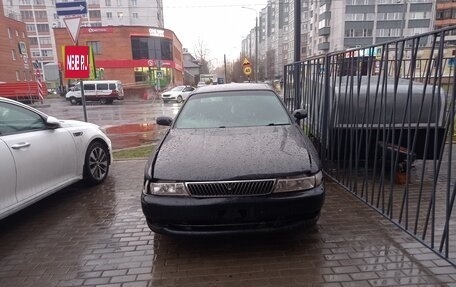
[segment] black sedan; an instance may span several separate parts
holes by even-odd
[[[305,135],[297,122],[308,114],[303,110],[297,110],[291,116],[276,93],[266,84],[231,84],[201,87],[189,97],[174,120],[167,117],[157,117],[157,124],[171,126],[147,163],[141,202],[148,225],[154,232],[165,234],[215,234],[261,232],[285,230],[315,223],[318,218],[324,201],[325,191],[319,157],[309,138]]]

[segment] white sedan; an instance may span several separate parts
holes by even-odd
[[[107,177],[111,160],[111,141],[97,125],[78,121],[63,121],[47,115],[33,108],[15,101],[0,97],[0,219],[5,217],[65,187],[82,179],[89,184],[99,184]]]
[[[191,93],[191,92],[195,90],[195,88],[191,86],[177,86],[173,88],[162,93],[161,96],[162,99],[165,103],[169,101],[175,101],[178,103],[180,103],[186,100]]]

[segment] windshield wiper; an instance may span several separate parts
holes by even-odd
[[[219,128],[226,128],[226,126],[219,126]]]
[[[266,126],[278,126],[285,125],[289,125],[289,123],[277,123],[279,124],[275,123],[271,123]]]

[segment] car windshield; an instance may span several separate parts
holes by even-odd
[[[290,119],[288,114],[278,98],[273,92],[267,91],[232,91],[228,92],[224,92],[197,94],[189,98],[187,103],[183,106],[181,112],[176,120],[174,128],[217,128],[240,127],[259,126],[290,125]]]
[[[184,89],[186,87],[184,86],[177,86],[173,88],[169,91],[180,91]]]

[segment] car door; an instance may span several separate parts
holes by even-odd
[[[16,195],[18,202],[25,201],[46,192],[56,189],[64,183],[74,180],[77,176],[76,147],[72,136],[65,128],[48,129],[42,116],[35,112],[24,107],[9,103],[0,102],[0,108],[3,112],[3,120],[0,124],[3,127],[2,140],[7,146],[14,160],[16,168]]]
[[[89,101],[94,101],[99,100],[99,99],[96,92],[96,88],[95,84],[84,83],[84,95],[86,100]]]
[[[16,170],[14,160],[12,155],[7,145],[2,139],[2,130],[0,125],[0,163],[0,218],[2,217],[1,214],[5,212],[12,206],[17,203],[17,199],[15,194],[16,184]],[[0,121],[2,120],[0,114]]]

